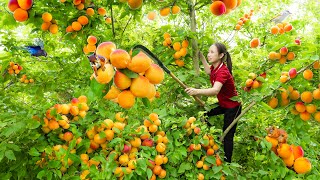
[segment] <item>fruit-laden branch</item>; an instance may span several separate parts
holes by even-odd
[[[223,133],[221,137],[220,138],[220,142],[222,142],[227,134],[231,129],[239,120],[242,116],[252,108],[256,103],[256,101],[252,101],[249,105],[249,106],[245,108],[241,114],[235,119],[233,121],[227,128]],[[314,61],[305,67],[301,69],[296,73],[299,74],[305,70],[307,69],[314,64],[317,60]],[[260,100],[263,100],[272,95],[268,95],[264,97]],[[273,93],[274,92],[270,93],[273,94]]]

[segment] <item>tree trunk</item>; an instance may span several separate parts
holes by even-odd
[[[199,50],[198,43],[196,39],[192,38],[191,41],[193,55],[193,66],[197,76],[199,76],[200,72],[199,64],[199,60],[198,56]],[[195,3],[193,0],[189,0],[188,4],[189,6],[189,13],[191,24],[190,22],[191,31],[194,33],[196,33],[197,26],[196,25],[195,5]]]

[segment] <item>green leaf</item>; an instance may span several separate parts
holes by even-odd
[[[149,167],[147,170],[147,174],[149,180],[150,179],[153,173]]]
[[[30,129],[34,129],[38,128],[41,124],[41,123],[35,120],[30,120],[28,124],[28,128]]]
[[[131,78],[135,78],[139,77],[139,74],[136,73],[126,68],[124,69],[119,69],[120,72],[124,74],[128,77]]]
[[[211,164],[216,164],[216,159],[212,156],[207,156],[205,159],[205,161]]]
[[[12,150],[8,150],[5,152],[5,156],[10,160],[16,160],[16,158]]]
[[[215,174],[219,172],[223,169],[222,166],[213,166],[212,169]]]
[[[151,104],[148,98],[141,98],[142,101],[145,107],[146,106],[148,109],[151,105]]]
[[[39,179],[43,179],[41,178],[46,174],[46,170],[44,170],[40,171],[37,175],[37,178]]]
[[[183,173],[187,170],[193,169],[192,168],[192,167],[191,163],[183,162],[180,166],[178,172],[179,174]]]
[[[140,51],[139,49],[134,49],[132,52],[132,57],[136,56]]]
[[[40,156],[40,154],[37,150],[37,149],[33,147],[33,149],[32,147],[29,151],[29,154],[32,156]]]

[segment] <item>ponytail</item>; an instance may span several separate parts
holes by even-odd
[[[231,57],[229,53],[230,52],[227,52],[225,53],[226,57],[227,68],[228,68],[231,75],[232,75],[232,64]]]
[[[222,61],[226,61],[227,67],[228,68],[231,75],[232,75],[232,64],[231,57],[228,51],[227,50],[226,46],[224,44],[217,42],[213,44],[217,47],[217,49],[219,54],[222,53],[225,55],[222,57]]]

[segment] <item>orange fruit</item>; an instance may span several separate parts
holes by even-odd
[[[313,99],[313,95],[310,91],[306,91],[302,93],[301,96],[301,100],[306,103],[311,103]]]
[[[118,102],[121,107],[127,109],[131,108],[135,103],[135,97],[131,91],[127,90],[123,91],[118,95]]]
[[[176,5],[175,5],[171,7],[173,8],[171,10],[172,14],[178,14],[180,11],[180,7]]]
[[[257,48],[260,44],[260,40],[257,38],[253,38],[250,42],[250,47],[253,48]]]
[[[139,9],[142,5],[143,4],[143,0],[128,0],[128,4],[131,9],[136,10],[134,9]]]
[[[164,17],[164,16],[168,16],[170,13],[170,8],[169,7],[164,7],[166,8],[162,8],[160,11],[160,15]]]
[[[303,77],[307,80],[311,80],[313,76],[313,72],[309,69],[305,70],[303,73]]]
[[[301,158],[297,158],[295,161],[293,167],[294,165],[294,170],[299,174],[304,174],[310,171],[312,167],[311,163],[310,162],[307,158],[303,157],[299,157]]]
[[[50,22],[52,19],[52,15],[50,13],[46,12],[42,14],[42,18],[44,22]]]
[[[28,12],[25,10],[21,8],[17,8],[13,13],[13,16],[16,21],[22,22],[27,20],[28,18]]]

